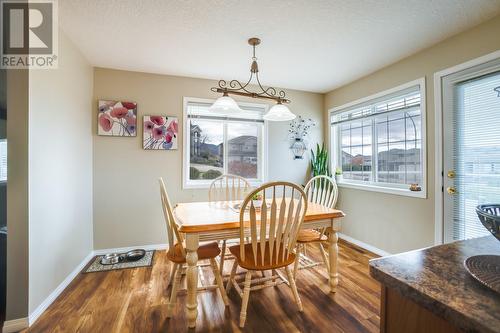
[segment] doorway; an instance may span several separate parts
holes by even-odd
[[[500,203],[500,57],[471,67],[453,72],[441,78],[442,108],[442,162],[441,166],[442,224],[442,241],[446,243],[458,240],[485,236],[490,233],[483,227],[478,218],[475,210],[477,205],[488,203]]]

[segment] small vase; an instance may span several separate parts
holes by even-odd
[[[335,175],[335,179],[337,183],[342,182],[343,180],[343,175],[341,174],[337,175]]]

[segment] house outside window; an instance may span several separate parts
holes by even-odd
[[[238,103],[244,111],[239,113],[219,114],[208,109],[214,101],[194,98],[184,98],[184,133],[190,134],[184,137],[183,176],[183,188],[199,188],[208,187],[212,180],[223,174],[231,174],[241,176],[249,180],[254,186],[264,182],[266,171],[265,147],[266,135],[266,126],[262,117],[267,110],[267,105],[244,103]]]
[[[342,170],[342,176],[339,181],[339,186],[425,198],[426,194],[425,114],[425,79],[420,79],[395,88],[330,110],[330,147],[332,154],[332,170]],[[409,189],[413,183],[413,192]]]

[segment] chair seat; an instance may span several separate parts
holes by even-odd
[[[298,243],[305,243],[320,242],[327,241],[328,237],[327,236],[323,234],[323,235],[319,232],[315,230],[310,229],[306,229],[304,230],[300,230],[298,235],[297,242]]]
[[[211,243],[201,244],[200,245],[197,251],[198,256],[198,260],[211,259],[217,257],[221,251],[217,242],[209,242]],[[181,264],[186,263],[186,257],[182,253],[182,244],[178,243],[167,252],[167,257],[170,261]]]
[[[273,257],[271,261],[270,254],[269,242],[266,242],[264,253],[264,262],[262,265],[262,255],[261,251],[260,244],[257,244],[257,259],[255,262],[252,248],[252,244],[244,244],[245,254],[245,260],[241,260],[240,253],[240,244],[229,247],[230,252],[233,254],[238,262],[239,266],[248,270],[264,270],[275,269],[288,266],[294,262],[296,257],[293,252],[287,253],[285,252],[284,260],[282,260],[283,250],[283,246],[281,246],[279,251],[277,261],[276,258],[276,249],[273,249]]]

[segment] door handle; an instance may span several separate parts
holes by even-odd
[[[451,170],[447,172],[447,177],[451,179],[455,178],[456,174],[454,170]]]
[[[457,193],[456,189],[453,187],[447,187],[447,189],[446,189],[448,194],[453,195]]]

